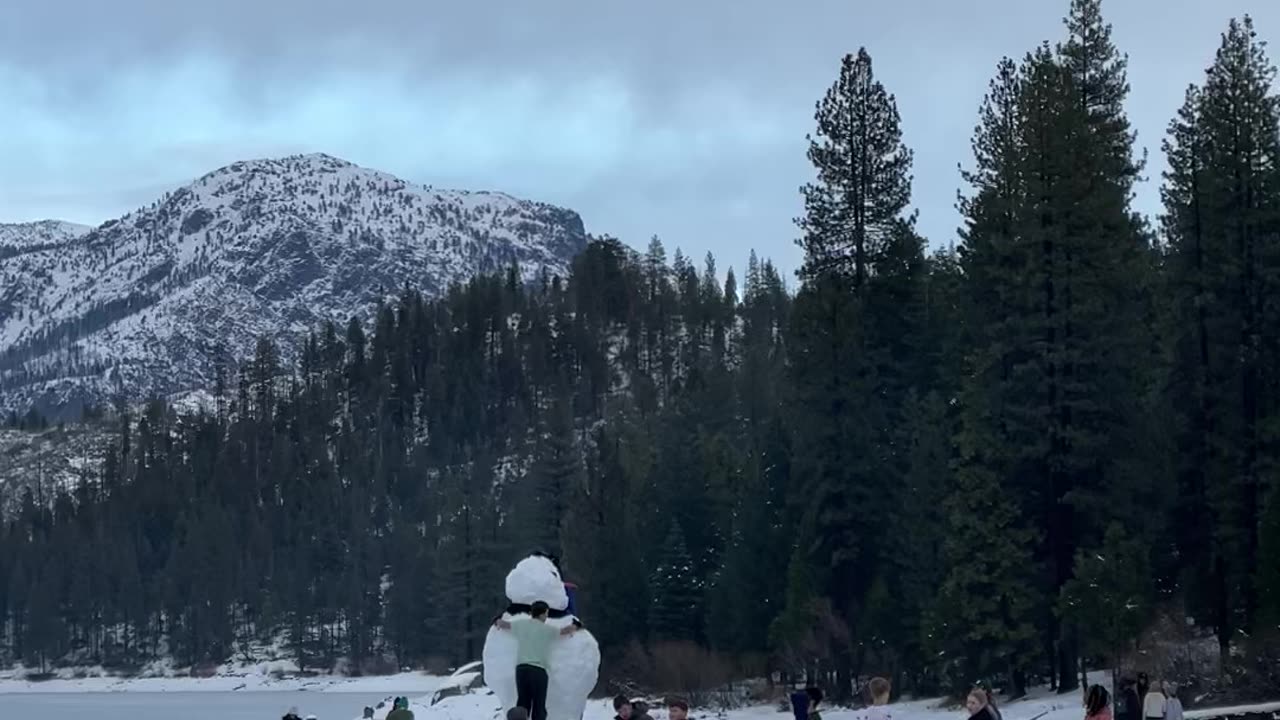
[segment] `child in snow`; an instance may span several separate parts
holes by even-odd
[[[688,720],[689,707],[688,702],[682,699],[677,698],[668,701],[668,710],[669,720]]]
[[[1184,716],[1182,704],[1177,696],[1178,688],[1176,684],[1168,682],[1165,685],[1166,705],[1165,720],[1183,720]]]
[[[615,711],[615,720],[631,720],[633,713],[633,706],[630,700],[624,695],[619,695],[614,698],[613,703]]]
[[[797,691],[790,694],[790,701],[794,720],[809,720],[808,712],[809,714],[810,697],[807,691]]]
[[[1109,692],[1102,685],[1093,685],[1088,689],[1085,702],[1086,720],[1113,720]]]
[[[552,643],[557,636],[568,636],[577,631],[577,625],[570,625],[558,631],[553,627],[546,625],[550,607],[544,602],[538,601],[531,606],[530,615],[508,622],[500,618],[495,621],[495,625],[502,630],[509,630],[516,636],[518,647],[515,675],[518,696],[517,705],[527,710],[533,720],[546,720],[546,701],[548,682],[549,657]]]
[[[1143,701],[1144,713],[1145,720],[1165,720],[1166,712],[1166,699],[1161,689],[1161,685],[1158,681],[1150,684],[1149,689]]]
[[[892,715],[888,708],[891,695],[891,682],[883,677],[875,677],[867,685],[871,700],[871,705],[866,716],[868,720],[891,720]]]

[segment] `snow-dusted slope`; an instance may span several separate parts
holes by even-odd
[[[62,246],[90,232],[92,227],[56,220],[46,220],[34,222],[13,224],[0,224],[0,258],[26,251],[53,246]]]
[[[367,317],[377,299],[394,295],[407,285],[433,295],[478,273],[497,271],[518,262],[526,279],[563,272],[586,241],[580,217],[570,211],[497,193],[475,193],[424,188],[323,154],[235,163],[207,175],[143,209],[84,233],[65,225],[24,234],[14,229],[8,247],[24,249],[0,255],[0,411],[34,408],[73,415],[85,402],[102,403],[117,395],[169,394],[210,385],[215,356],[246,357],[260,336],[275,338],[288,360],[303,334],[325,318],[344,323],[353,316]]]

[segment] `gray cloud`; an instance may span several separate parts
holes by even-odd
[[[792,268],[798,260],[791,220],[801,209],[796,188],[810,177],[803,151],[815,101],[833,80],[842,54],[868,45],[882,80],[898,96],[908,143],[916,150],[916,193],[922,229],[935,245],[952,241],[958,220],[952,207],[979,101],[997,60],[1061,37],[1066,0],[902,0],[871,3],[852,0],[608,3],[557,1],[491,3],[390,0],[221,0],[218,4],[149,0],[10,0],[0,21],[0,111],[7,120],[0,147],[0,217],[24,219],[43,214],[95,222],[150,200],[156,191],[238,158],[320,149],[421,182],[496,189],[575,207],[595,232],[614,234],[640,247],[654,232],[696,256],[712,249],[723,266],[741,264],[750,246]],[[1188,83],[1200,80],[1229,17],[1252,13],[1264,37],[1280,35],[1280,4],[1272,0],[1109,0],[1104,4],[1118,43],[1131,57],[1131,114],[1142,145],[1152,150],[1152,179],[1138,196],[1141,210],[1155,212],[1160,138]]]

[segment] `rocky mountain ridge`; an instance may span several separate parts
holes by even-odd
[[[316,154],[235,163],[215,171],[141,209],[92,229],[56,221],[0,226],[0,413],[22,413],[33,408],[53,419],[75,417],[86,406],[210,387],[216,365],[247,357],[260,336],[274,339],[286,361],[296,353],[307,331],[328,320],[346,324],[352,317],[368,319],[377,302],[410,288],[434,295],[477,274],[518,266],[525,281],[562,273],[587,242],[581,219],[572,211],[499,193],[444,190],[415,184],[326,155]]]

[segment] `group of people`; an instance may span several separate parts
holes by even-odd
[[[889,705],[892,687],[890,681],[882,677],[876,677],[871,679],[867,686],[867,692],[871,702],[865,720],[892,720],[892,714]],[[800,692],[794,693],[791,697],[792,712],[796,720],[822,720],[821,705],[825,696],[819,688],[811,686]]]
[[[1145,673],[1121,678],[1113,711],[1111,692],[1101,685],[1094,685],[1088,688],[1085,697],[1085,720],[1184,720],[1183,707],[1178,695],[1178,685],[1168,682],[1150,682]],[[993,695],[989,689],[976,687],[965,697],[969,720],[1004,720]],[[868,695],[871,702],[865,720],[893,720],[889,704],[892,687],[887,679],[876,677],[867,684]],[[821,690],[811,687],[792,696],[792,707],[796,720],[821,720],[819,708],[822,698]],[[616,720],[629,720],[621,716]]]
[[[613,705],[615,710],[615,720],[654,720],[649,713],[649,704],[641,698],[629,699],[624,695],[614,697]],[[667,701],[668,716],[672,720],[688,720],[689,706],[687,702],[678,698],[674,698]]]
[[[1085,696],[1085,720],[1183,720],[1183,708],[1177,693],[1177,686],[1172,683],[1150,682],[1144,673],[1134,677],[1125,677],[1121,679],[1114,701],[1110,692],[1101,685],[1093,685],[1087,689]],[[1003,720],[990,691],[976,687],[967,697],[966,706],[970,714],[970,720]]]
[[[1178,686],[1170,682],[1151,682],[1144,672],[1135,676],[1121,677],[1114,701],[1113,710],[1110,695],[1104,687],[1096,685],[1090,688],[1086,697],[1086,718],[1100,720],[1183,720],[1183,707],[1178,695]]]

